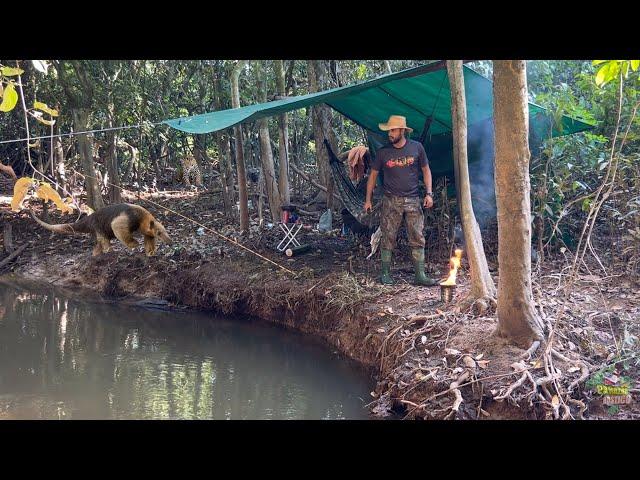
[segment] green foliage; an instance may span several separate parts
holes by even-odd
[[[608,365],[598,370],[593,374],[590,377],[585,384],[589,389],[595,390],[598,385],[605,385],[605,377],[617,373],[618,377],[618,382],[616,386],[625,387],[631,387],[632,378],[626,375],[621,375],[621,372],[617,368],[616,363]],[[621,362],[619,363],[624,363],[623,369],[628,370],[628,363]]]
[[[9,112],[14,108],[17,103],[18,99],[18,95],[15,89],[15,86],[13,82],[10,82],[3,90],[2,102],[0,104],[0,111],[5,112]]]
[[[601,87],[622,75],[625,78],[627,78],[630,70],[635,71],[637,70],[640,64],[640,60],[594,60],[592,65],[596,66],[600,65],[595,78],[596,84]]]
[[[367,75],[367,69],[366,64],[362,63],[357,68],[355,74],[356,80],[360,81],[365,79]]]
[[[20,75],[25,72],[22,70],[23,69],[10,67],[9,67],[4,66],[0,67],[0,72],[3,76],[7,77]]]
[[[14,109],[19,98],[16,90],[14,81],[4,77],[9,77],[18,76],[25,72],[22,69],[0,65],[0,97],[2,100],[0,103],[0,112],[8,112]]]
[[[540,149],[532,152],[531,167],[532,203],[535,225],[534,236],[542,236],[542,245],[573,247],[579,236],[596,191],[606,174],[611,154],[611,139],[616,128],[619,84],[610,80],[609,75],[623,75],[623,99],[621,117],[621,134],[617,137],[619,147],[623,131],[626,135],[626,142],[619,165],[620,171],[616,179],[621,192],[627,192],[604,205],[601,226],[607,225],[619,231],[635,231],[638,221],[637,208],[633,202],[639,194],[637,163],[634,172],[632,159],[640,146],[640,124],[637,117],[627,131],[635,103],[640,99],[637,80],[639,74],[637,61],[627,61],[628,69],[619,61],[528,61],[529,89],[534,102],[550,110],[556,122],[564,115],[570,115],[596,125],[594,130],[574,135],[554,138],[543,142]],[[640,257],[637,253],[638,241],[631,242],[632,237],[630,233],[621,250],[628,260]],[[600,86],[596,83],[596,74],[602,70],[601,78],[609,80]],[[609,240],[605,245],[610,249],[614,244]]]

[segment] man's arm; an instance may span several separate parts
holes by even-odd
[[[430,208],[433,206],[432,183],[432,177],[430,169],[428,164],[422,167],[423,177],[426,189],[426,193],[424,201],[424,205],[426,208]]]
[[[378,174],[378,170],[371,169],[367,184],[366,193],[366,200],[364,205],[364,209],[365,213],[372,208],[372,196],[375,186]]]

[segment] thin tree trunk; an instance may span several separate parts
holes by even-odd
[[[120,178],[118,170],[117,153],[116,144],[117,140],[115,131],[108,131],[105,136],[107,144],[105,162],[110,185],[107,184],[109,204],[117,204],[122,202],[120,183]],[[108,120],[108,125],[110,129],[114,126],[113,113],[113,103],[111,102],[108,107],[109,111]]]
[[[287,114],[285,113],[278,116],[279,130],[279,187],[282,204],[290,204],[289,173],[289,156]],[[283,60],[276,60],[274,64],[276,77],[277,92],[280,97],[285,97],[286,93],[285,88],[285,81],[283,64]]]
[[[479,227],[474,214],[471,197],[467,151],[467,118],[463,71],[463,65],[461,60],[447,60],[447,68],[450,85],[453,132],[454,160],[458,167],[459,189],[459,203],[465,242],[466,253],[470,264],[471,282],[471,290],[467,300],[471,302],[478,300],[485,302],[496,297],[496,288],[489,272]],[[480,310],[486,309],[486,303]]]
[[[64,191],[71,192],[67,181],[65,167],[65,160],[64,151],[60,137],[54,137],[54,154],[56,167],[55,176],[56,180],[60,185]]]
[[[12,234],[12,227],[11,223],[7,220],[5,220],[3,228],[3,240],[4,248],[7,254],[11,254],[14,250]]]
[[[244,152],[242,140],[242,127],[238,123],[234,128],[238,188],[239,194],[239,203],[240,225],[241,231],[247,232],[249,228],[248,206],[247,185],[246,172],[244,158]],[[239,89],[239,76],[246,63],[244,60],[239,60],[233,69],[231,77],[231,86],[232,108],[240,108]]]
[[[231,161],[229,136],[222,132],[217,132],[215,136],[218,147],[219,159],[219,165],[221,176],[222,195],[225,215],[229,219],[233,218],[233,207],[235,204],[235,196],[233,172]],[[213,96],[214,106],[217,111],[223,109],[222,97],[218,74],[214,74],[213,83]]]
[[[263,118],[258,120],[260,144],[260,159],[272,220],[275,223],[280,219],[281,202],[278,184],[275,174],[273,155],[268,125],[268,118]],[[267,95],[266,79],[264,77],[263,61],[260,60],[255,63],[256,71],[256,79],[259,97],[259,102],[266,103]]]
[[[312,106],[313,118],[313,125],[317,163],[320,182],[327,187],[327,208],[333,208],[333,198],[334,184],[332,175],[330,170],[329,157],[323,141],[326,138],[334,151],[337,151],[337,141],[331,126],[331,112],[330,107],[322,104]],[[326,61],[322,60],[308,60],[308,67],[309,89],[311,93],[319,91],[327,87],[327,72]]]
[[[228,137],[220,132],[215,133],[218,146],[219,157],[218,161],[221,175],[221,181],[223,201],[225,214],[228,218],[232,218],[233,214],[233,207],[235,198],[233,184],[233,175],[230,160],[230,149]]]
[[[81,160],[85,177],[85,183],[87,194],[87,202],[94,211],[104,207],[104,203],[101,194],[93,159],[92,148],[92,142],[85,133],[77,136],[78,149],[80,153]],[[84,108],[75,108],[72,112],[75,131],[84,131],[88,129],[89,117],[89,110]]]
[[[257,190],[258,194],[254,197],[256,201],[256,207],[257,209],[259,226],[262,227],[264,222],[263,217],[263,198],[265,183],[265,178],[263,173],[261,173],[258,183]]]
[[[526,64],[523,60],[493,61],[495,142],[495,176],[498,228],[498,250],[499,272],[497,307],[498,321],[497,334],[506,337],[521,347],[527,347],[535,340],[541,340],[543,327],[532,305],[531,272],[531,222],[529,166],[530,154],[528,140],[528,110]]]

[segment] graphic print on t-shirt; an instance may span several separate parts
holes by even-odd
[[[404,167],[413,165],[415,162],[415,158],[411,156],[407,156],[409,157],[404,157],[392,159],[389,159],[385,164],[385,166],[389,168],[400,167]]]

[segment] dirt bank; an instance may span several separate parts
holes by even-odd
[[[504,418],[637,418],[640,410],[635,391],[631,403],[613,413],[586,383],[603,365],[611,364],[637,383],[636,357],[640,300],[638,285],[623,279],[596,282],[583,277],[568,291],[559,291],[561,265],[548,261],[534,278],[536,308],[549,327],[549,338],[554,352],[540,348],[528,359],[524,350],[508,345],[492,335],[497,322],[493,311],[478,315],[456,311],[456,305],[468,290],[468,271],[464,265],[453,304],[441,304],[439,289],[411,286],[412,268],[402,242],[392,270],[398,284],[389,288],[377,284],[378,260],[366,260],[367,245],[339,235],[307,234],[303,241],[312,245],[310,253],[289,260],[274,250],[280,232],[252,224],[251,235],[239,236],[208,202],[207,195],[185,193],[154,198],[172,210],[187,212],[194,218],[295,272],[294,276],[211,234],[199,232],[193,224],[170,212],[138,200],[164,223],[174,240],[173,245],[162,245],[156,257],[147,258],[140,247],[133,253],[114,241],[112,251],[93,258],[88,237],[62,237],[43,230],[25,215],[4,216],[2,220],[11,222],[15,247],[27,245],[22,254],[3,269],[25,279],[50,282],[71,289],[87,288],[109,299],[132,303],[144,299],[169,306],[195,308],[230,314],[250,315],[320,337],[348,356],[372,368],[378,380],[370,408],[380,417],[393,412],[411,418],[493,419]],[[437,277],[446,259],[438,265],[433,258],[427,269]],[[52,222],[71,221],[53,214]],[[619,361],[630,356],[632,363]]]

